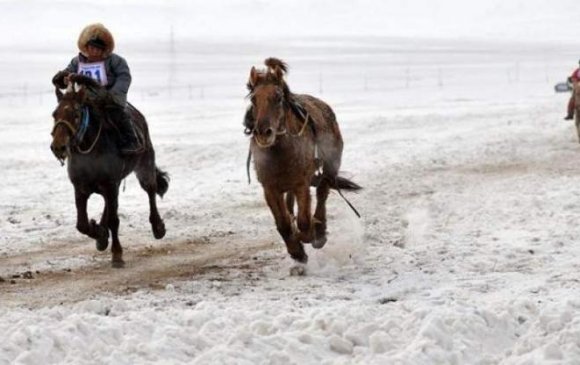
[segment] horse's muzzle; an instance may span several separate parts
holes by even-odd
[[[257,145],[261,148],[267,148],[272,146],[275,142],[276,138],[276,134],[272,128],[267,128],[267,129],[260,133],[259,131],[255,129],[254,132],[254,139]]]
[[[51,143],[50,148],[55,157],[60,160],[64,160],[66,157],[66,146],[55,146],[54,143]]]

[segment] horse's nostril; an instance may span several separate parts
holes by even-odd
[[[268,138],[269,137],[273,134],[273,132],[272,128],[268,128],[265,132],[265,134]]]

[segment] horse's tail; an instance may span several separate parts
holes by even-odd
[[[361,216],[357,210],[350,202],[342,193],[342,191],[357,191],[362,189],[362,187],[350,180],[340,176],[337,176],[332,178],[323,174],[315,174],[311,180],[311,186],[317,187],[323,179],[329,182],[330,188],[336,190],[338,193],[344,200],[347,204],[360,219]]]
[[[319,185],[322,179],[326,179],[329,183],[330,188],[336,190],[353,191],[357,191],[362,189],[362,187],[354,182],[346,178],[339,176],[334,177],[336,178],[331,178],[322,174],[315,174],[311,181],[311,186],[315,187]]]
[[[167,192],[169,185],[169,181],[170,179],[168,173],[163,171],[156,167],[156,175],[157,189],[157,193],[161,198]]]

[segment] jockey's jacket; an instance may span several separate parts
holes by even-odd
[[[74,57],[66,68],[67,72],[83,74],[92,78],[98,82],[110,92],[118,104],[124,106],[126,103],[128,90],[132,80],[129,67],[125,59],[117,54],[112,53],[102,61],[90,63],[82,53],[80,53]]]

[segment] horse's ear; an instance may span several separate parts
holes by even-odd
[[[59,88],[57,86],[55,89],[55,94],[57,98],[57,102],[60,102],[63,96],[63,94]]]
[[[276,77],[278,81],[282,81],[283,79],[284,74],[284,70],[280,67],[279,66],[275,66],[273,72]]]
[[[258,74],[254,66],[253,66],[251,70],[250,75],[248,82],[248,87],[253,89],[255,86],[257,82],[258,76]]]

